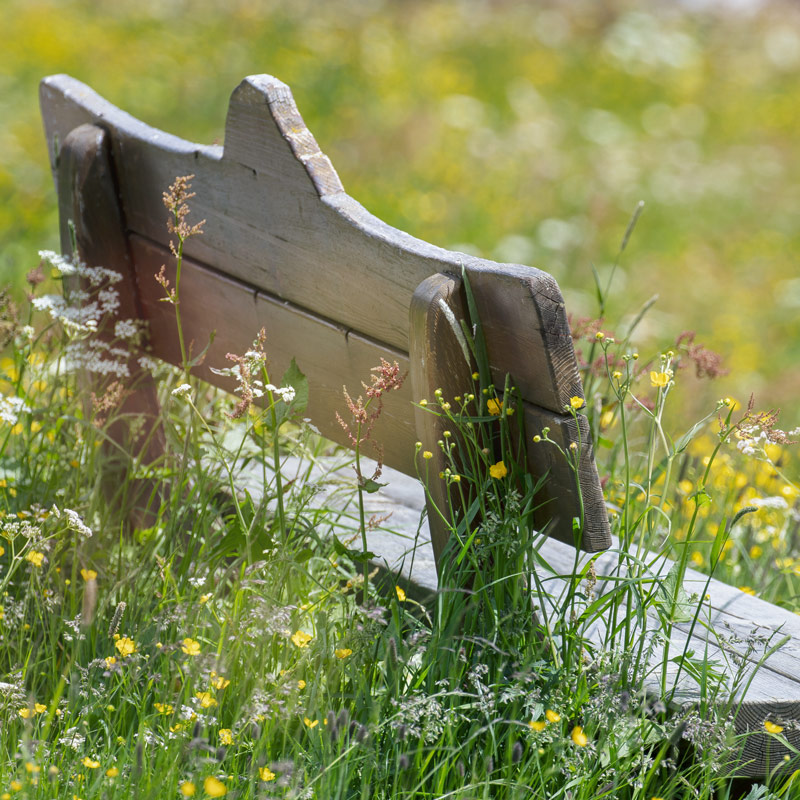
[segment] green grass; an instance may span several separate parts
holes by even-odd
[[[642,688],[651,667],[642,628],[647,610],[668,635],[676,620],[703,609],[677,589],[665,595],[634,556],[645,546],[677,558],[675,570],[714,563],[737,583],[763,587],[765,597],[790,609],[798,608],[793,552],[797,471],[769,416],[749,414],[722,399],[703,423],[671,432],[664,412],[683,382],[686,347],[646,360],[629,340],[589,331],[585,339],[587,406],[572,413],[587,413],[629,581],[597,600],[589,564],[568,574],[557,602],[543,573],[531,521],[537,488],[514,454],[520,448],[512,424],[515,393],[474,381],[457,400],[436,395],[424,407],[448,420],[446,483],[456,513],[435,604],[426,608],[396,588],[393,577],[365,571],[364,517],[320,504],[314,466],[331,447],[299,421],[309,388],[296,369],[263,396],[261,409],[239,402],[271,381],[261,338],[239,362],[240,398],[223,395],[189,377],[186,368],[152,365],[161,410],[155,420],[129,419],[113,378],[133,348],[128,332],[97,321],[120,352],[105,351],[107,377],[91,397],[74,364],[98,338],[91,324],[69,322],[59,300],[46,300],[45,285],[36,286],[32,303],[4,307],[3,424],[0,430],[2,497],[0,696],[6,721],[0,729],[0,796],[43,798],[181,797],[458,798],[727,798],[734,789],[724,770],[743,745],[731,730],[724,682],[705,674],[696,712],[668,707]],[[131,424],[138,435],[164,435],[164,454],[152,464],[140,458],[142,439],[119,446]],[[586,633],[598,618],[626,623],[601,647]],[[776,774],[767,781],[783,797],[796,796],[792,782]],[[759,512],[739,515],[756,498],[773,497]],[[545,432],[528,432],[537,447],[555,447]],[[349,489],[357,506],[357,489],[373,490],[365,476]],[[242,488],[254,473],[261,476],[259,493]],[[69,263],[50,255],[47,262],[69,272]],[[73,284],[65,280],[67,303],[76,303]]]

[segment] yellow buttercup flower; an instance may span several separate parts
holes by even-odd
[[[188,655],[195,656],[200,655],[201,650],[199,642],[188,637],[183,639],[181,648],[184,653]]]
[[[501,403],[497,399],[492,398],[487,401],[487,409],[491,415],[500,415],[502,407]]]
[[[304,723],[308,728],[312,728],[316,727],[319,723],[319,721],[317,720],[312,720],[308,717],[304,717]]]
[[[425,450],[422,454],[423,458],[427,460],[431,459],[433,457],[433,453],[431,451]]]
[[[572,731],[571,738],[574,744],[581,747],[585,747],[588,743],[588,738],[583,731],[582,726],[575,726]]]
[[[108,768],[105,773],[107,777],[112,778],[116,778],[119,774],[119,769],[115,766]]]
[[[126,657],[136,652],[136,644],[130,637],[122,637],[115,642],[115,646],[122,657]]]
[[[269,769],[267,766],[259,768],[259,776],[261,781],[268,782],[276,779],[276,774]]]
[[[561,720],[560,714],[548,708],[545,713],[546,718],[550,723],[555,723]]]
[[[95,769],[100,767],[100,762],[92,759],[87,756],[83,758],[81,763],[86,767],[90,769]]]
[[[221,744],[226,745],[233,745],[233,737],[231,729],[219,729],[219,737]]]
[[[171,714],[174,709],[172,705],[163,703],[155,702],[153,707],[161,714]]]
[[[97,572],[91,569],[87,569],[83,568],[85,569],[81,569],[80,573],[82,577],[85,581],[96,580],[97,576]]]
[[[530,728],[536,732],[540,732],[544,730],[546,726],[546,722],[542,720],[536,720],[528,723]]]
[[[344,659],[352,655],[352,649],[348,648],[341,648],[335,650],[335,656],[340,659]]]
[[[662,372],[650,371],[650,377],[651,385],[654,387],[663,387],[667,386],[672,376],[671,371]]]
[[[772,734],[776,734],[780,733],[784,730],[783,726],[778,725],[769,721],[764,721],[764,727],[767,732]]]
[[[184,781],[180,786],[180,790],[181,794],[185,797],[191,797],[195,795],[196,791],[196,787],[194,783],[190,781]]]
[[[508,471],[503,461],[502,460],[490,466],[489,471],[491,477],[497,479],[502,479],[507,475]]]
[[[290,638],[294,645],[299,648],[303,648],[307,646],[313,637],[309,634],[301,630],[297,630]]]
[[[305,680],[301,679],[300,678],[297,682],[297,688],[300,690],[304,689],[307,685]]]
[[[211,797],[223,797],[227,792],[225,784],[213,776],[209,776],[204,781],[204,786],[203,786],[205,793]]]
[[[578,396],[571,396],[569,403],[570,407],[574,410],[577,410],[581,408],[586,404],[583,398]]]
[[[44,553],[33,550],[26,552],[25,559],[37,568],[41,568],[44,558]]]
[[[203,691],[205,692],[196,692],[195,697],[200,700],[201,707],[205,709],[210,708],[217,705],[216,699],[212,696],[210,692]]]
[[[406,593],[400,586],[396,586],[395,589],[397,598],[399,602],[406,602]]]

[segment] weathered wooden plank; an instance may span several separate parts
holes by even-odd
[[[79,82],[62,75],[43,80],[41,99],[51,154],[72,128],[83,122],[97,122],[111,132],[115,161],[119,166],[119,191],[128,229],[165,246],[169,238],[158,214],[163,190],[179,175],[194,174],[193,219],[206,219],[204,235],[187,241],[187,255],[239,280],[404,352],[408,352],[408,311],[415,288],[429,275],[448,270],[459,275],[463,264],[479,284],[485,270],[487,293],[493,291],[493,305],[502,298],[502,290],[492,291],[493,282],[512,272],[531,286],[527,301],[536,313],[497,305],[496,321],[510,337],[496,351],[496,373],[502,377],[517,356],[524,355],[539,376],[526,384],[529,400],[558,413],[571,396],[580,393],[580,384],[571,350],[561,298],[553,278],[530,267],[504,265],[437,248],[386,225],[345,194],[332,167],[303,123],[287,86],[269,76],[248,77],[233,93],[227,121],[225,150],[192,144],[144,125],[118,109]],[[518,325],[517,314],[526,313],[529,325]],[[343,286],[359,286],[358,292],[341,291]]]
[[[800,619],[797,615],[694,570],[687,568],[683,585],[687,593],[709,598],[696,622],[675,622],[671,630],[669,648],[670,658],[683,654],[687,648],[699,655],[708,650],[710,659],[723,665],[727,675],[733,677],[742,665],[744,678],[733,695],[723,693],[717,702],[722,703],[734,697],[735,725],[738,733],[751,732],[743,750],[739,774],[751,776],[763,775],[782,762],[783,756],[791,753],[764,731],[764,721],[797,723],[800,717]],[[593,559],[599,580],[594,592],[599,595],[612,591],[618,578],[627,574],[624,564],[620,564],[619,543],[614,537],[612,549]],[[539,551],[555,575],[570,575],[575,567],[575,551],[549,539]],[[656,589],[675,562],[644,551],[639,557],[648,565],[645,590]],[[684,672],[675,699],[690,704],[699,700],[699,690]],[[800,728],[786,724],[783,734],[794,747],[800,749]],[[602,619],[589,633],[599,645],[605,640],[607,619]],[[661,663],[664,648],[657,648],[650,659],[654,669]],[[661,689],[655,670],[646,683],[656,693]],[[667,687],[673,686],[677,671],[676,665],[670,664]],[[558,580],[549,582],[550,590],[557,598],[560,590]],[[654,616],[648,626],[651,636],[659,627]],[[788,641],[767,657],[767,653],[788,635]],[[578,563],[583,565],[588,557],[583,556]],[[748,679],[754,672],[755,676],[748,687]]]
[[[344,327],[254,289],[189,259],[184,259],[181,278],[180,297],[185,340],[197,355],[206,346],[213,331],[216,335],[203,362],[195,371],[198,376],[228,391],[236,388],[233,379],[216,375],[209,369],[230,366],[226,353],[242,354],[249,349],[261,327],[266,328],[270,378],[276,384],[293,357],[309,380],[311,389],[307,415],[327,438],[348,445],[345,435],[335,418],[336,411],[349,420],[342,389],[345,384],[355,399],[362,391],[361,380],[369,383],[370,369],[380,364],[380,358],[399,363],[404,373],[409,367],[407,354],[347,331]],[[166,274],[174,287],[174,260],[169,252],[137,235],[131,235],[130,240],[144,318],[148,321],[153,354],[173,364],[181,363],[174,310],[170,304],[162,302],[163,289],[153,278],[163,264],[167,266]],[[375,427],[373,438],[384,446],[385,463],[408,473],[414,474],[414,446],[416,435],[413,424],[410,380],[401,389],[385,395],[383,412]]]
[[[496,367],[502,364],[523,396],[528,470],[535,476],[549,475],[537,498],[541,504],[533,517],[538,528],[568,544],[577,544],[573,518],[582,523],[579,546],[588,553],[604,549],[610,545],[608,517],[594,461],[586,417],[550,411],[528,402],[532,396],[556,404],[574,395],[583,396],[576,369],[573,380],[569,370],[562,368],[559,380],[547,371],[548,366],[540,354],[553,345],[561,362],[575,362],[571,339],[559,341],[568,330],[562,304],[552,302],[553,297],[561,298],[558,290],[542,280],[548,299],[544,304],[549,314],[554,305],[553,319],[545,326],[539,324],[542,317],[537,282],[515,267],[469,272],[469,278],[476,301],[497,386],[503,387],[506,373]],[[424,281],[414,294],[411,310],[411,375],[415,396],[431,401],[438,387],[447,401],[471,391],[471,370],[442,305],[451,309],[453,319],[465,319],[465,300],[461,296],[460,279],[439,274]],[[419,439],[434,456],[426,468],[429,475],[431,533],[435,555],[439,558],[446,542],[446,530],[434,508],[447,508],[446,485],[437,477],[447,464],[438,443],[446,426],[442,418],[424,409],[417,409],[416,422]],[[535,328],[542,336],[533,352],[518,352],[514,331]],[[552,443],[531,441],[533,435],[546,427],[567,458]]]
[[[124,222],[115,190],[115,177],[110,155],[110,136],[99,126],[85,124],[72,129],[66,137],[60,152],[58,179],[62,252],[76,256],[86,264],[105,266],[118,272],[123,279],[113,286],[119,294],[119,305],[114,319],[138,319],[142,314],[136,296],[134,268],[128,253]],[[152,464],[163,452],[164,442],[159,420],[156,387],[149,373],[140,369],[133,353],[126,363],[130,376],[125,382],[126,394],[114,412],[117,420],[108,427],[109,436],[118,443],[119,448],[106,448],[106,457],[112,459],[123,452]],[[126,500],[139,523],[145,524],[148,502],[159,502],[150,481],[131,482]],[[103,376],[84,374],[83,378],[99,398],[108,387],[111,380]],[[96,336],[108,342],[114,340],[113,319],[109,319]],[[144,421],[135,438],[131,440],[131,428],[123,418],[131,414]],[[111,475],[110,460],[106,467],[107,494],[118,493],[119,485]],[[74,252],[70,222],[73,226],[77,251]]]

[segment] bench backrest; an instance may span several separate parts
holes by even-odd
[[[528,464],[533,475],[549,474],[539,526],[550,522],[549,534],[573,543],[573,517],[584,518],[581,548],[591,552],[610,546],[608,521],[584,416],[575,421],[564,409],[582,389],[561,293],[553,277],[535,268],[496,263],[436,247],[382,223],[346,194],[335,171],[302,121],[287,85],[267,75],[248,76],[233,92],[228,109],[224,146],[200,146],[144,125],[69,76],[51,76],[41,83],[41,105],[59,198],[64,251],[72,250],[66,221],[74,222],[79,253],[85,261],[113,267],[125,274],[122,316],[147,319],[152,354],[174,363],[180,363],[173,307],[160,301],[164,293],[153,277],[163,264],[172,265],[162,194],[178,175],[194,174],[191,221],[206,219],[203,235],[188,240],[180,286],[184,335],[198,353],[214,330],[217,334],[197,375],[228,390],[233,384],[209,370],[226,364],[225,353],[244,353],[264,325],[272,375],[280,376],[293,356],[311,386],[308,415],[327,437],[347,445],[333,412],[343,409],[342,384],[355,393],[382,357],[412,374],[401,390],[389,394],[374,436],[385,445],[384,463],[415,475],[415,441],[434,451],[439,432],[434,417],[414,409],[413,402],[442,387],[446,398],[465,392],[470,386],[469,371],[439,302],[443,301],[463,318],[462,265],[468,272],[485,332],[494,381],[500,388],[508,372],[524,398],[527,431],[534,433],[546,426],[564,447],[579,443],[581,504],[574,476],[554,447],[528,446]],[[437,558],[444,546],[443,533],[432,531]]]

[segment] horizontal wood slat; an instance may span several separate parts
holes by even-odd
[[[204,361],[195,371],[198,376],[230,392],[236,387],[233,379],[215,375],[210,369],[232,366],[225,357],[227,353],[242,354],[249,349],[262,325],[266,329],[270,379],[277,384],[293,357],[308,379],[311,387],[307,415],[326,437],[347,446],[347,439],[334,417],[337,410],[347,422],[349,417],[342,392],[344,383],[354,398],[363,392],[361,381],[369,383],[370,369],[379,364],[381,358],[399,363],[403,372],[408,372],[408,357],[404,353],[372,341],[283,301],[276,299],[190,260],[184,259],[180,291],[184,336],[196,355],[206,346],[212,331],[217,333]],[[135,234],[130,239],[144,318],[148,321],[153,354],[173,364],[181,363],[174,310],[171,304],[160,301],[165,293],[154,277],[163,263],[167,265],[166,275],[174,287],[174,260],[169,252]],[[414,474],[414,445],[416,438],[412,414],[410,380],[402,388],[386,394],[382,415],[375,427],[374,438],[385,447],[385,462],[406,473]]]

